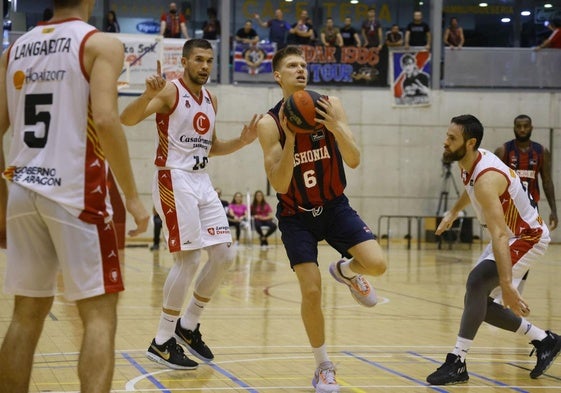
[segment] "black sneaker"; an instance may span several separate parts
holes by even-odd
[[[559,354],[561,350],[561,337],[550,331],[546,331],[547,337],[540,341],[534,339],[531,343],[536,347],[531,351],[530,356],[536,351],[537,359],[536,365],[530,373],[530,377],[534,379],[539,377],[547,370],[554,360]]]
[[[147,358],[153,361],[172,369],[185,370],[192,370],[198,368],[198,363],[188,358],[185,354],[183,349],[176,341],[174,337],[173,337],[161,345],[157,345],[154,338],[146,353]]]
[[[430,385],[444,385],[462,383],[469,380],[469,376],[467,370],[466,363],[461,361],[461,357],[452,353],[448,353],[444,364],[438,368],[435,372],[429,375],[426,380]]]
[[[200,325],[199,323],[194,331],[182,328],[180,322],[181,319],[178,319],[175,331],[175,335],[179,342],[185,345],[191,354],[204,361],[210,361],[214,359],[214,356],[212,352],[204,342],[202,338],[201,334],[199,330]]]

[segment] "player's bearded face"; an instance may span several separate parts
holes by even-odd
[[[464,143],[459,147],[455,150],[444,150],[442,160],[443,162],[448,163],[461,160],[465,155],[467,151],[466,144],[465,140]]]

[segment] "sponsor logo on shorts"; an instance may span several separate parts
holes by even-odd
[[[117,269],[113,269],[110,271],[110,275],[109,277],[112,282],[118,282],[119,277],[119,273]]]
[[[230,234],[230,228],[227,226],[216,226],[218,227],[208,228],[207,230],[210,235],[213,236],[217,235]]]

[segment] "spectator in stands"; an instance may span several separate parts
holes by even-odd
[[[312,45],[315,39],[314,28],[310,21],[309,15],[307,10],[302,10],[299,18],[297,22],[293,24],[289,32],[288,43],[296,45]]]
[[[550,48],[561,49],[561,17],[555,17],[550,20],[548,26],[553,32],[545,41],[534,49],[538,50],[545,48]]]
[[[203,39],[210,40],[217,40],[221,33],[221,28],[219,20],[217,18],[217,12],[215,8],[209,7],[207,10],[207,21],[205,21],[202,28],[203,32]]]
[[[215,190],[217,193],[221,203],[227,213],[228,210],[229,202],[223,199],[222,198],[222,191],[220,188],[216,187]]]
[[[116,14],[113,10],[111,10],[107,12],[106,21],[105,32],[114,33],[120,33],[120,27],[117,19]]]
[[[261,27],[269,28],[269,42],[277,44],[277,50],[281,49],[285,47],[287,43],[287,35],[291,27],[290,24],[283,19],[283,13],[281,9],[277,9],[275,12],[275,18],[264,22],[260,18],[259,14],[255,14],[254,17],[257,21]]]
[[[363,23],[361,28],[363,43],[364,46],[370,48],[376,48],[381,49],[383,44],[382,35],[382,27],[378,20],[376,20],[376,12],[374,8],[368,8],[368,17]]]
[[[326,20],[326,25],[322,29],[320,34],[321,40],[322,45],[327,46],[335,47],[335,46],[339,47],[343,45],[343,41],[340,33],[339,28],[335,27],[334,22],[332,17],[328,17]]]
[[[160,34],[167,38],[179,38],[183,37],[188,40],[189,38],[186,25],[186,20],[184,15],[178,12],[176,3],[172,2],[169,6],[169,12],[161,14],[160,22]]]
[[[360,38],[356,30],[352,25],[351,17],[347,16],[344,20],[344,26],[340,29],[340,33],[343,41],[343,46],[360,46],[361,44]]]
[[[422,11],[415,11],[413,17],[413,21],[409,23],[406,29],[405,40],[405,47],[407,50],[410,46],[417,47],[425,47],[426,50],[430,50],[431,40],[430,26],[423,21]]]
[[[449,25],[445,31],[443,40],[445,45],[454,48],[461,48],[463,45],[465,40],[464,39],[463,28],[459,26],[458,19],[455,17],[451,17]]]
[[[260,235],[260,245],[264,247],[268,246],[267,237],[274,233],[277,227],[273,219],[274,215],[273,211],[270,205],[266,202],[264,194],[261,190],[255,192],[251,208],[251,214],[253,218],[256,232]],[[263,227],[268,227],[267,233],[264,233]]]
[[[234,195],[232,200],[229,205],[227,214],[229,223],[230,226],[234,226],[236,230],[236,236],[235,240],[237,244],[239,241],[242,226],[248,225],[247,220],[247,206],[243,202],[243,194],[237,191]]]
[[[257,33],[253,28],[252,21],[250,20],[246,20],[244,27],[240,28],[236,33],[235,40],[239,43],[251,44],[255,44],[259,41],[259,37]]]
[[[50,20],[53,16],[53,12],[52,8],[45,8],[43,12],[43,14],[42,21],[45,22]]]
[[[391,28],[386,34],[386,40],[385,42],[388,47],[398,47],[403,46],[403,35],[399,28],[398,24],[393,24]]]

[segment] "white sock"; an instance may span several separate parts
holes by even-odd
[[[326,346],[324,343],[323,345],[317,348],[312,348],[312,349],[316,363],[316,367],[319,367],[320,364],[324,362],[329,361],[329,356],[328,358]]]
[[[161,345],[167,341],[174,336],[175,331],[176,323],[178,316],[168,314],[162,311],[158,328],[157,333],[155,337],[156,344]]]
[[[345,261],[339,264],[340,269],[341,273],[345,278],[349,278],[349,279],[354,277],[358,274],[350,268],[350,265],[353,259],[352,258],[350,259]]]
[[[535,326],[528,321],[524,318],[520,318],[522,319],[521,324],[516,333],[523,336],[530,338],[530,341],[536,340],[540,341],[547,337],[547,333],[543,330]]]
[[[195,297],[192,297],[190,301],[180,322],[181,326],[185,329],[191,330],[191,331],[195,330],[199,321],[203,311],[207,303],[196,299]]]
[[[459,336],[458,335],[456,344],[454,350],[451,352],[454,354],[460,356],[461,361],[464,362],[468,352],[473,342],[473,340],[469,340]]]

